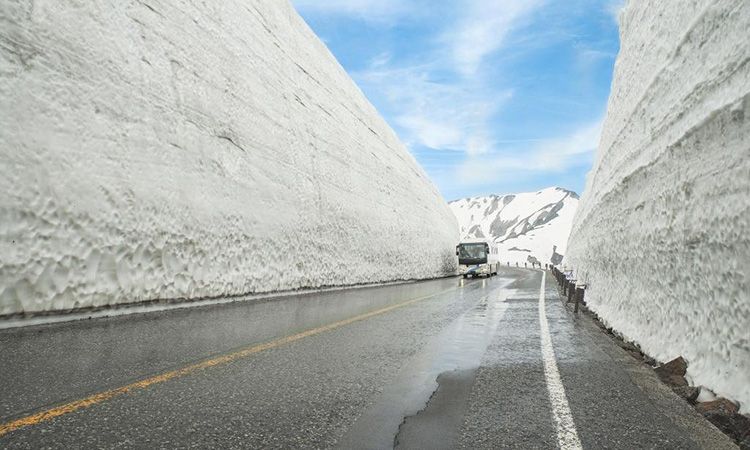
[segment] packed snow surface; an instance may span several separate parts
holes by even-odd
[[[458,221],[461,239],[466,241],[484,239],[497,243],[501,263],[521,264],[534,261],[543,264],[558,264],[564,256],[573,218],[578,204],[578,194],[561,188],[552,187],[536,192],[505,195],[495,195],[462,199],[448,203]]]
[[[99,306],[156,299],[209,297],[440,276],[455,271],[454,247],[458,239],[455,217],[420,167],[328,51],[286,0],[183,1],[41,2],[25,0],[0,4],[0,302],[0,315]]]
[[[575,269],[578,278],[588,282],[587,302],[607,323],[663,362],[682,354],[689,362],[688,374],[696,384],[707,386],[719,395],[740,401],[743,412],[750,412],[750,33],[750,4],[745,0],[677,0],[662,2],[630,1],[621,14],[621,46],[597,159],[576,214],[564,264]]]

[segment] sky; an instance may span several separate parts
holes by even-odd
[[[619,47],[617,16],[622,0],[292,0],[299,13],[327,46],[419,162],[447,200],[479,195],[530,192],[554,185],[581,193],[594,156],[606,110],[614,63]]]

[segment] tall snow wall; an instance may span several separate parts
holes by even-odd
[[[77,2],[20,0],[0,4],[0,302],[0,315],[107,305],[161,299],[208,297],[441,276],[455,270],[456,221],[434,185],[333,57],[286,0],[181,1],[151,0]]]
[[[576,214],[564,264],[577,272],[577,277],[588,282],[587,302],[609,325],[662,361],[681,355],[689,361],[688,374],[695,384],[707,386],[720,394],[740,401],[744,412],[750,411],[750,232],[750,14],[750,4],[745,0],[715,0],[650,2],[631,0],[621,14],[621,47],[597,158]]]

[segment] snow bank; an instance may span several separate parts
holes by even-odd
[[[621,15],[621,53],[618,57],[607,116],[597,158],[574,221],[565,262],[590,284],[586,296],[593,310],[627,338],[637,341],[646,352],[664,361],[682,354],[689,362],[689,374],[696,383],[741,402],[744,413],[750,410],[750,211],[750,7],[746,0],[656,2],[630,1]]]
[[[448,203],[458,220],[460,236],[463,240],[480,239],[489,239],[497,243],[500,261],[521,264],[534,260],[542,264],[557,263],[565,253],[567,241],[578,202],[578,195],[571,191],[555,187],[550,187],[537,192],[505,195],[495,195],[462,199]]]
[[[191,298],[440,276],[455,270],[456,222],[435,187],[383,120],[286,0],[224,1],[220,2],[143,0],[115,2],[35,2],[28,0],[0,5],[0,193],[0,315],[116,304],[166,298]]]

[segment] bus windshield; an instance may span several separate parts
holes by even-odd
[[[475,244],[459,244],[459,258],[474,259],[481,259],[486,257],[485,243],[477,243]]]

